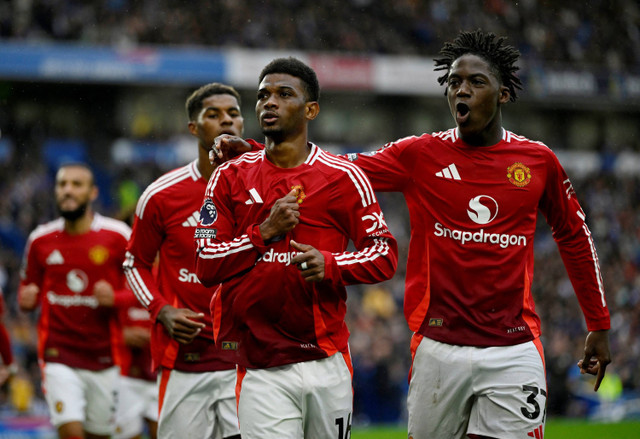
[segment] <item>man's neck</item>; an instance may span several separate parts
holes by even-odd
[[[504,134],[504,130],[501,123],[501,118],[497,118],[486,128],[481,132],[477,133],[474,135],[461,136],[461,139],[466,143],[472,146],[482,147],[486,147],[495,145],[501,141]],[[462,132],[458,131],[459,135]]]
[[[267,137],[265,145],[266,157],[276,166],[282,168],[293,168],[298,166],[305,162],[310,152],[310,147],[305,138],[297,139],[294,141],[287,141],[276,143],[271,139]]]
[[[212,164],[209,160],[209,151],[201,146],[198,146],[198,161],[195,165],[198,167],[198,171],[200,171],[200,175],[208,182],[211,176],[218,166],[216,163]]]
[[[90,230],[94,215],[92,211],[88,209],[83,216],[75,220],[65,220],[64,228],[67,233],[73,235],[77,235],[86,233]]]

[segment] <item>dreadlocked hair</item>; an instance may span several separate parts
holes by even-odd
[[[447,82],[451,66],[455,60],[466,54],[474,54],[486,60],[498,79],[509,89],[511,102],[515,102],[517,98],[516,89],[522,89],[522,83],[515,73],[520,68],[514,65],[521,53],[512,46],[504,44],[505,37],[497,37],[492,32],[484,33],[479,29],[473,32],[462,32],[451,42],[445,42],[439,53],[443,57],[435,59],[436,71],[441,70],[447,72],[437,80],[441,86]]]

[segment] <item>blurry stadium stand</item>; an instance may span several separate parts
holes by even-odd
[[[255,86],[256,74],[273,58],[281,56],[297,56],[314,68],[324,91],[354,89],[382,94],[438,95],[442,92],[436,81],[437,73],[433,71],[432,57],[374,55],[370,56],[316,53],[276,50],[226,49],[139,47],[129,49],[89,46],[73,43],[35,43],[0,41],[0,78],[21,80],[86,83],[165,85],[169,84],[200,85],[207,82],[218,81],[229,83],[241,88]],[[567,67],[540,68],[523,65],[518,73],[524,84],[525,93],[535,100],[566,96],[582,99],[600,98],[621,104],[638,102],[640,98],[640,74],[621,73],[603,68],[599,71],[577,70]]]
[[[86,144],[82,141],[73,139],[46,139],[42,146],[42,154],[45,161],[51,170],[56,171],[62,164],[76,162],[88,162],[88,152]]]

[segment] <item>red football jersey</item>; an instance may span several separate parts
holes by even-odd
[[[208,185],[195,236],[198,250],[196,272],[205,285],[222,284],[211,303],[216,340],[230,360],[249,368],[263,368],[323,358],[338,352],[347,352],[348,330],[344,321],[346,309],[346,284],[373,283],[389,279],[395,272],[397,261],[397,244],[388,229],[374,193],[364,173],[355,166],[310,144],[310,153],[305,162],[296,168],[285,169],[277,167],[266,158],[264,151],[248,153],[219,167],[214,173]],[[297,188],[300,217],[298,223],[288,234],[264,243],[258,227],[268,217],[273,204],[292,190]],[[289,263],[298,252],[290,245],[290,240],[311,245],[322,252],[325,260],[325,279],[321,282],[305,282],[298,267]],[[355,245],[355,251],[346,251],[350,241]]]
[[[65,232],[62,218],[37,227],[30,235],[26,247],[21,275],[21,287],[34,283],[40,288],[39,300],[41,311],[38,323],[38,357],[46,362],[62,363],[72,367],[93,370],[100,370],[114,365],[114,348],[120,335],[115,317],[116,313],[114,308],[99,306],[93,294],[94,284],[99,280],[106,280],[117,292],[126,287],[122,266],[130,230],[126,223],[95,213],[90,232],[73,236]]]
[[[130,377],[150,381],[156,381],[157,374],[153,369],[151,356],[151,352],[149,344],[138,346],[127,345],[123,339],[121,345],[120,360],[121,374]],[[123,332],[130,328],[139,328],[146,331],[151,332],[152,324],[148,310],[140,305],[136,298],[134,303],[121,304],[118,308],[118,318]]]
[[[12,347],[10,337],[5,325],[3,321],[0,321],[0,364],[9,365],[13,364],[13,358]],[[0,320],[4,317],[5,305],[4,297],[2,289],[0,289]]]
[[[436,340],[452,344],[480,346],[510,345],[524,342],[540,335],[540,320],[535,311],[531,290],[534,266],[534,234],[539,210],[549,224],[585,316],[589,330],[609,329],[609,318],[595,246],[571,183],[553,152],[545,145],[505,131],[502,140],[494,146],[470,147],[458,137],[456,128],[443,132],[401,139],[372,153],[349,154],[348,158],[365,171],[376,191],[403,192],[410,213],[411,237],[407,268],[404,312],[411,330]]]
[[[193,372],[199,372],[232,369],[234,365],[221,360],[213,340],[211,319],[209,311],[209,304],[215,288],[204,287],[199,281],[195,273],[195,250],[193,239],[195,228],[199,219],[199,211],[207,182],[197,169],[197,160],[187,165],[168,172],[149,185],[138,201],[132,233],[124,266],[127,280],[142,305],[147,308],[154,323],[151,346],[154,368],[161,367]],[[171,338],[157,316],[162,307],[168,304],[180,308],[185,308],[204,313],[206,326],[191,344],[181,344]],[[153,268],[158,256],[157,275]]]

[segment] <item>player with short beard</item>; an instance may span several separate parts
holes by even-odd
[[[101,306],[94,295],[104,292],[126,295],[126,285],[122,265],[130,232],[129,226],[123,222],[105,217],[93,211],[92,204],[98,195],[91,168],[79,163],[62,165],[56,174],[55,197],[60,218],[37,227],[30,235],[26,246],[18,295],[18,304],[23,311],[30,311],[40,306],[41,310],[38,322],[38,356],[42,369],[42,385],[49,409],[52,424],[56,427],[60,438],[83,438],[90,439],[109,438],[114,431],[113,414],[115,402],[114,397],[118,374],[114,352],[115,340],[121,337],[114,308]]]

